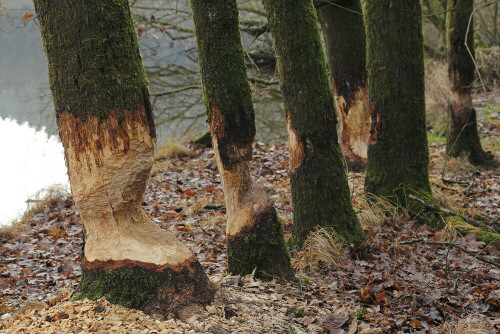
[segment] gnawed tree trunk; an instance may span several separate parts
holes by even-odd
[[[477,165],[492,164],[496,163],[492,154],[486,152],[482,149],[476,121],[476,112],[472,105],[471,87],[475,78],[474,51],[474,25],[471,17],[473,10],[473,0],[448,0],[447,27],[448,65],[450,84],[452,93],[448,108],[447,155],[454,157],[463,155],[467,156],[470,162]]]
[[[228,253],[228,271],[236,274],[247,275],[257,268],[257,276],[264,278],[280,277],[289,278],[293,276],[288,252],[282,233],[282,227],[274,207],[265,190],[254,183],[251,178],[249,168],[252,152],[252,144],[255,134],[254,113],[239,30],[236,0],[191,0],[198,50],[198,56],[202,78],[204,98],[208,115],[212,142],[224,190],[228,218],[226,230]]]
[[[73,197],[81,216],[86,238],[80,285],[76,297],[95,299],[105,296],[110,302],[141,309],[151,313],[167,314],[185,303],[209,303],[214,295],[214,289],[193,253],[170,233],[160,228],[148,218],[141,207],[141,200],[153,162],[153,150],[155,143],[155,130],[145,75],[127,0],[76,0],[71,2],[60,0],[51,1],[35,0],[34,4],[39,20],[43,43],[48,62],[49,78],[61,139],[63,143]]]
[[[432,199],[429,179],[429,159],[426,132],[424,86],[424,68],[421,6],[419,0],[371,0],[366,2],[365,13],[365,20],[367,35],[367,65],[369,81],[370,109],[372,122],[368,152],[368,160],[365,181],[365,191],[379,196],[390,197],[396,195],[402,205],[407,205],[407,190]]]
[[[366,66],[366,37],[360,0],[343,0],[321,6],[317,10],[325,41],[328,65],[335,96],[336,105],[340,121],[340,141],[342,153],[352,170],[357,171],[364,169],[366,165],[368,144],[370,129],[370,118],[368,102],[368,86]]]
[[[358,243],[364,239],[364,235],[352,206],[345,168],[341,157],[336,130],[336,119],[333,96],[329,82],[321,43],[316,14],[312,1],[296,0],[263,0],[273,37],[273,42],[276,52],[280,81],[285,103],[290,161],[290,172],[294,217],[293,238],[300,246],[311,231],[318,227],[331,227],[349,242]]]

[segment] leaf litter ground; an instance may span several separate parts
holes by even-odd
[[[399,242],[419,238],[443,241],[449,240],[442,233],[399,217],[388,219],[367,231],[368,241],[357,249],[349,248],[343,255],[340,266],[334,267],[321,262],[304,265],[297,252],[292,252],[298,281],[281,283],[255,281],[252,276],[242,277],[232,276],[226,272],[224,199],[213,153],[210,149],[193,148],[197,155],[193,158],[158,159],[154,166],[142,205],[151,218],[163,228],[171,231],[195,252],[210,278],[219,288],[214,304],[203,309],[192,308],[181,312],[180,319],[154,319],[140,312],[109,304],[106,300],[72,302],[68,299],[79,280],[82,247],[80,218],[70,198],[57,201],[36,214],[12,236],[0,238],[0,332],[15,333],[243,333],[447,333],[465,319],[484,332],[500,332],[500,269],[455,249],[419,243],[404,245]],[[460,160],[444,161],[444,145],[433,142],[430,146],[433,186],[458,207],[468,208],[470,213],[481,212],[494,216],[499,216],[499,169],[479,171]],[[251,166],[254,179],[266,187],[283,221],[286,237],[290,235],[292,227],[291,199],[288,176],[288,156],[285,144],[266,145],[258,142],[254,144],[254,156]],[[470,235],[456,238],[455,243],[469,251],[498,262],[500,258],[500,246],[489,246]],[[348,173],[355,206],[359,201],[363,187],[363,174]],[[443,164],[447,163],[444,179],[460,181],[464,184],[443,182]]]

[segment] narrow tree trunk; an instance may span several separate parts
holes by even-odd
[[[454,157],[463,155],[467,156],[470,162],[477,165],[490,164],[496,164],[493,155],[484,151],[481,146],[476,119],[476,112],[472,104],[471,87],[475,79],[474,50],[474,25],[471,17],[473,9],[473,0],[448,0],[447,25],[448,63],[449,77],[452,94],[448,108],[447,155]]]
[[[370,129],[370,118],[368,102],[368,87],[366,65],[366,37],[360,0],[342,0],[319,7],[317,10],[324,36],[329,70],[333,86],[337,110],[339,114],[341,124],[340,129],[340,140],[342,152],[352,170],[357,171],[362,170],[366,167],[367,151]]]
[[[86,238],[81,281],[77,293],[78,298],[96,299],[104,296],[111,302],[144,310],[148,312],[166,314],[187,302],[208,303],[213,297],[214,289],[193,253],[170,233],[160,228],[148,218],[141,207],[141,200],[152,165],[155,140],[155,130],[145,75],[127,0],[76,0],[71,2],[60,0],[51,1],[35,0],[34,4],[39,20],[43,43],[48,62],[49,78],[73,196],[81,216]]]
[[[288,252],[282,233],[282,228],[275,209],[265,190],[254,183],[250,175],[249,164],[252,154],[252,144],[255,134],[254,113],[239,30],[236,0],[191,0],[198,50],[198,57],[201,69],[204,98],[208,115],[213,146],[224,189],[228,219],[226,228],[229,272],[245,276],[257,268],[257,275],[262,278],[283,277],[288,278],[293,276]]]
[[[358,243],[364,239],[364,235],[352,206],[345,168],[341,157],[336,130],[336,119],[333,96],[327,74],[317,21],[316,13],[311,0],[263,0],[273,37],[273,41],[276,52],[280,81],[285,103],[290,159],[290,173],[294,214],[293,238],[298,244],[302,244],[310,232],[317,227],[332,227],[349,242]]]
[[[407,190],[431,198],[431,192],[429,180],[429,159],[426,132],[424,86],[424,68],[421,6],[419,0],[371,0],[366,2],[365,17],[367,36],[367,64],[369,81],[370,109],[372,121],[368,151],[368,161],[365,179],[365,192],[388,197],[396,195],[402,205],[407,205]]]

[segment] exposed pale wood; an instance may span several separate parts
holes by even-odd
[[[106,119],[101,121],[95,116],[89,114],[85,120],[76,117],[69,112],[61,112],[58,118],[61,139],[64,145],[71,186],[76,206],[80,213],[86,235],[85,256],[86,263],[134,262],[147,265],[156,265],[160,269],[165,267],[178,268],[189,264],[196,260],[191,251],[170,233],[163,230],[148,218],[141,207],[141,201],[153,162],[153,150],[155,142],[150,133],[145,110],[141,107],[133,113],[125,110],[120,117],[117,111],[110,111]]]
[[[214,149],[216,160],[221,177],[226,204],[227,217],[226,234],[228,238],[239,235],[244,229],[252,227],[258,214],[272,207],[272,203],[265,190],[254,184],[251,178],[248,162],[243,160],[233,165],[230,171],[225,169],[222,163],[218,146],[217,139],[213,136],[212,144]]]
[[[369,105],[368,86],[366,84],[353,94],[353,105],[346,111],[346,102],[343,96],[339,95],[335,96],[336,105],[342,126],[340,128],[340,139],[342,143],[341,147],[345,155],[355,155],[351,157],[354,161],[360,158],[366,162],[367,156],[367,151],[371,125],[370,118]]]
[[[304,146],[302,142],[298,137],[296,130],[293,128],[289,111],[286,111],[286,118],[288,138],[288,145],[290,165],[290,171],[294,172],[296,168],[300,167],[305,157]]]

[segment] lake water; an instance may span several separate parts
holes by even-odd
[[[0,2],[3,9],[0,13],[0,158],[0,226],[10,224],[27,208],[26,200],[39,190],[54,184],[68,185],[62,146],[59,139],[47,76],[46,62],[36,21],[32,18],[27,20],[22,19],[23,13],[34,14],[31,0],[4,0]],[[192,18],[186,0],[136,0],[132,9],[138,30],[143,31],[139,38],[140,46],[149,82],[159,142],[169,139],[185,141],[204,133],[207,128],[201,88],[182,89],[189,86],[200,86],[200,80],[196,55],[196,45],[192,32]],[[275,87],[253,86],[253,94],[256,116],[257,138],[267,142],[283,141],[286,135],[280,91]],[[243,20],[264,20],[257,11],[260,1],[242,0],[239,3]],[[269,35],[256,40],[249,35],[243,34],[243,46],[249,53],[269,49]],[[262,64],[255,60],[256,64],[249,61],[249,75],[272,80],[275,66]],[[154,15],[154,20],[148,24],[143,22],[151,20]]]

